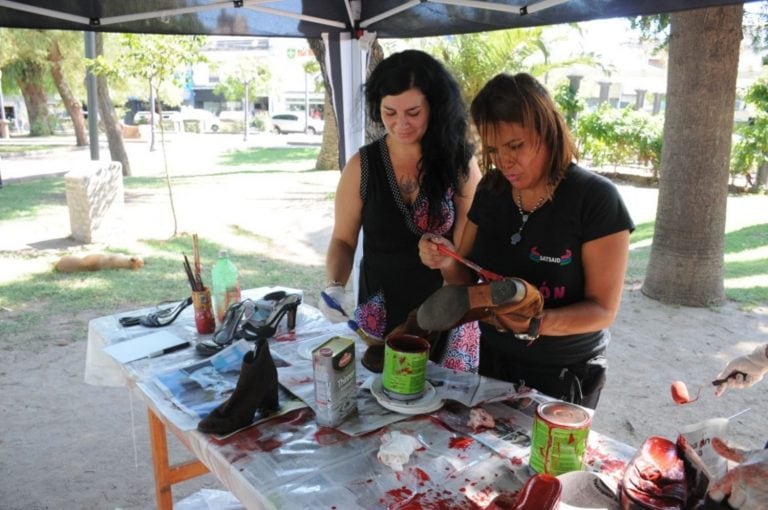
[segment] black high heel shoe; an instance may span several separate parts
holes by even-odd
[[[271,337],[275,335],[280,322],[285,315],[287,318],[287,327],[289,331],[293,331],[296,326],[296,320],[298,307],[302,300],[301,294],[288,294],[276,304],[273,311],[261,325],[255,325],[249,322],[245,323],[242,328],[243,337],[248,340],[257,340]]]
[[[139,324],[144,326],[153,328],[166,326],[174,322],[181,312],[192,303],[192,297],[188,297],[180,302],[174,307],[170,307],[158,310],[159,311],[149,313],[143,316],[133,317],[123,317],[119,319],[119,323],[124,327],[134,326]]]
[[[237,339],[241,338],[252,340],[259,338],[248,334],[246,328],[250,327],[255,329],[261,327],[274,311],[279,303],[286,295],[285,291],[274,291],[256,300],[246,299],[240,302],[231,304],[224,316],[222,325],[214,333],[211,339],[202,340],[195,345],[198,353],[204,356],[210,356],[220,351]]]
[[[253,302],[249,300],[243,301],[231,304],[225,313],[221,326],[215,331],[211,339],[207,339],[200,342],[196,345],[196,350],[201,354],[208,356],[218,352],[231,343],[236,337],[237,329],[240,321],[247,309],[250,309],[249,315],[253,313],[252,311],[254,307]]]
[[[225,435],[251,424],[257,411],[263,414],[271,414],[279,409],[278,377],[277,370],[266,339],[256,342],[253,350],[245,354],[242,362],[240,374],[234,390],[230,397],[199,422],[197,427],[200,432]]]

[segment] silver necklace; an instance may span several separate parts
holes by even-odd
[[[516,204],[521,216],[521,224],[517,232],[512,235],[509,242],[513,245],[516,245],[523,239],[521,234],[531,214],[532,214],[544,203],[547,198],[547,195],[542,196],[531,210],[527,213],[523,212],[522,201],[522,195],[520,191],[518,191]]]

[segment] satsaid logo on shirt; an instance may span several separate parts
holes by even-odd
[[[537,246],[531,248],[529,255],[530,261],[555,264],[562,266],[568,265],[573,261],[572,252],[570,249],[566,249],[564,253],[558,256],[546,255],[540,253]]]

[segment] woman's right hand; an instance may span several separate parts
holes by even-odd
[[[423,264],[432,269],[443,269],[448,267],[451,263],[453,259],[446,255],[441,254],[438,250],[438,245],[442,244],[452,251],[456,251],[453,245],[449,240],[444,237],[434,234],[427,233],[422,235],[418,245],[420,258]]]

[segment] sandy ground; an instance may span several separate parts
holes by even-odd
[[[52,317],[51,323],[80,332],[78,342],[57,342],[36,353],[21,349],[0,349],[0,509],[154,509],[153,482],[145,406],[126,389],[89,386],[83,382],[88,320],[113,310],[89,310],[75,317]],[[730,422],[729,434],[733,441],[748,447],[762,446],[768,438],[768,405],[765,385],[715,398],[709,382],[731,356],[750,351],[757,342],[768,342],[768,305],[745,311],[732,303],[714,309],[695,309],[665,305],[645,297],[636,286],[627,286],[609,350],[609,379],[594,419],[593,429],[635,446],[654,433],[674,439],[679,427],[713,417],[727,417],[751,409]],[[216,168],[219,148],[241,144],[237,138],[223,136],[216,139],[216,149],[201,145],[198,138],[169,143],[169,159],[174,175],[210,172],[212,185],[203,189],[186,188],[176,197],[181,229],[226,242],[231,231],[220,226],[234,224],[253,234],[253,249],[279,250],[286,259],[321,266],[332,222],[332,205],[326,198],[335,189],[336,172],[278,173],[234,180]],[[7,281],[26,272],[44,270],[64,248],[81,249],[71,241],[65,203],[46,210],[41,219],[3,224],[0,239],[0,281]],[[126,215],[132,222],[109,244],[131,248],[136,239],[167,238],[174,227],[161,212],[168,199],[161,193],[142,195],[126,194]],[[70,169],[89,159],[87,151],[71,151],[35,160],[3,160],[3,179],[34,174],[42,166]],[[768,200],[764,197],[732,197],[728,205],[728,231],[768,222]],[[656,190],[619,186],[637,224],[654,219]],[[129,145],[135,175],[153,174],[162,170],[160,155],[147,153],[145,143]],[[688,406],[674,406],[668,393],[671,381],[684,380],[694,394],[701,387],[701,400]],[[173,487],[176,501],[202,488],[223,488],[209,475]],[[216,222],[206,221],[210,214],[198,206],[203,199],[210,204],[225,200],[229,207]],[[171,437],[171,460],[188,459],[184,447]],[[284,143],[286,139],[263,137],[251,143]],[[766,258],[764,252],[742,256]],[[756,280],[764,286],[766,274]],[[316,302],[316,297],[307,296],[307,303]],[[19,257],[19,252],[38,256]]]

